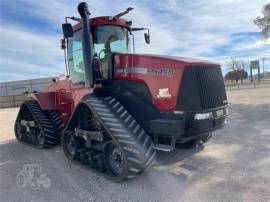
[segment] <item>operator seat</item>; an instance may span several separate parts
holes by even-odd
[[[104,54],[105,54],[104,58],[100,59],[101,63],[101,70],[102,78],[105,79],[111,79],[112,77],[112,57],[113,53],[111,52],[109,43],[106,43],[105,45]]]

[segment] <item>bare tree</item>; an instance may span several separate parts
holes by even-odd
[[[227,68],[228,66],[227,70],[229,71],[232,71],[236,69],[235,62],[235,58],[231,57],[229,61],[227,63]]]
[[[230,71],[239,70],[243,70],[247,71],[249,66],[249,63],[246,61],[241,59],[237,59],[233,57],[231,57],[227,64],[228,68],[227,70]]]
[[[244,60],[240,60],[241,66],[241,70],[243,70],[248,71],[249,67],[249,62]]]
[[[235,80],[237,84],[240,79],[242,84],[244,82],[242,81],[248,77],[247,69],[248,70],[249,65],[247,61],[238,59],[231,57],[227,64],[228,67],[230,67],[226,70],[230,70],[228,72],[225,76],[225,80],[231,80],[231,81]]]
[[[270,3],[269,3],[265,5],[264,4],[262,11],[263,17],[258,16],[254,21],[254,25],[255,23],[262,31],[261,30],[262,35],[265,40],[269,38],[270,36]]]

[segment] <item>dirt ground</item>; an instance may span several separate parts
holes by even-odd
[[[190,150],[176,150],[170,153],[159,153],[155,166],[135,179],[119,183],[114,183],[71,162],[64,156],[61,146],[46,150],[40,150],[18,143],[14,138],[13,125],[19,109],[0,109],[0,201],[111,201],[239,201],[270,201],[270,88],[257,89],[234,90],[228,91],[231,116],[227,119],[229,123],[222,129],[214,132],[212,139],[202,148]]]

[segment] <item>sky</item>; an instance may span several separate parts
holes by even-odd
[[[259,59],[262,66],[261,58],[266,57],[265,70],[270,71],[270,40],[263,41],[258,27],[253,24],[253,19],[260,15],[262,6],[269,2],[262,0],[173,0],[160,1],[146,0],[87,0],[92,17],[105,15],[112,16],[131,6],[135,9],[124,17],[133,21],[134,27],[149,27],[151,36],[151,45],[144,44],[143,33],[139,32],[135,34],[136,46],[136,52],[198,58],[218,62],[222,65],[223,73],[226,72],[228,60],[232,57],[249,61]],[[65,74],[64,54],[60,47],[60,40],[62,36],[61,25],[64,21],[65,16],[78,16],[77,6],[80,1],[75,0],[0,0],[0,82],[54,76]]]

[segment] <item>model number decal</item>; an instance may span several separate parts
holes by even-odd
[[[156,75],[159,76],[170,77],[174,76],[175,72],[174,69],[166,68],[153,68],[135,67],[130,67],[122,68],[124,67],[119,67],[117,68],[116,69],[116,73],[129,73],[146,74]]]
[[[165,69],[167,68],[155,69],[151,68],[150,70],[150,68],[146,71],[150,74],[161,76],[172,77],[174,74],[174,69]]]

